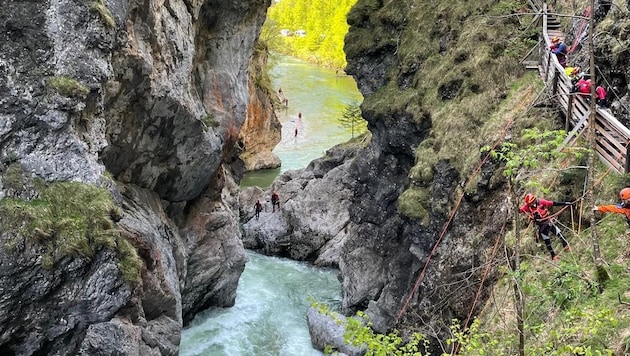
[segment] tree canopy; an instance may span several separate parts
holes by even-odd
[[[268,42],[270,50],[301,58],[318,64],[336,68],[344,68],[346,64],[345,55],[343,49],[345,36],[349,27],[346,21],[346,16],[351,7],[355,4],[356,0],[277,0],[268,8],[267,19],[263,27],[263,33],[261,37]]]

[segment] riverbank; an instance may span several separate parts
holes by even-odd
[[[254,186],[268,187],[275,177],[288,170],[304,168],[313,160],[324,155],[326,150],[351,138],[351,130],[341,126],[339,119],[347,105],[361,103],[363,99],[352,77],[338,74],[335,70],[320,67],[314,64],[298,59],[273,53],[270,58],[271,65],[269,75],[275,88],[281,91],[288,100],[288,107],[277,113],[282,126],[282,139],[273,152],[283,161],[280,169],[256,171],[248,173],[242,178],[241,187]]]

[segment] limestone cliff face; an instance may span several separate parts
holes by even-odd
[[[259,43],[252,59],[250,70],[251,75],[249,87],[250,100],[247,110],[247,116],[239,135],[239,149],[241,149],[240,157],[244,163],[245,171],[276,168],[280,167],[281,163],[279,157],[272,152],[281,139],[281,124],[276,116],[275,109],[276,104],[273,100],[276,96],[273,92],[270,79],[267,75],[267,50],[263,44]]]
[[[55,253],[43,267],[42,256],[46,245],[32,237],[16,235],[8,230],[9,218],[1,216],[0,313],[0,354],[74,354],[177,355],[181,329],[198,311],[212,305],[227,306],[234,303],[237,281],[247,260],[236,223],[237,210],[236,187],[227,164],[235,158],[234,148],[249,105],[248,89],[250,58],[270,0],[228,1],[141,1],[115,0],[84,2],[61,0],[0,1],[0,198],[26,200],[41,198],[41,184],[70,180],[106,187],[122,214],[111,222],[134,247],[142,261],[140,282],[134,283],[124,279],[119,266],[123,257],[114,246],[96,246],[93,256]],[[54,230],[39,235],[55,236]]]

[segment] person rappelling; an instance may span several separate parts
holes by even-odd
[[[533,194],[529,193],[524,198],[525,204],[519,209],[519,213],[526,213],[530,219],[534,221],[537,227],[537,237],[540,236],[543,240],[551,256],[551,259],[555,261],[559,260],[551,244],[549,233],[552,232],[560,239],[565,251],[571,251],[570,245],[560,230],[555,224],[553,219],[549,214],[548,208],[552,206],[571,206],[572,202],[557,202],[538,198]]]

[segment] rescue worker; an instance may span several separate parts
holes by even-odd
[[[624,214],[626,217],[626,222],[630,228],[630,186],[622,189],[619,193],[619,196],[622,203],[610,205],[594,206],[593,210],[598,211],[604,213],[613,213]]]
[[[530,193],[525,196],[525,204],[519,209],[519,213],[524,213],[528,214],[528,217],[534,221],[538,229],[538,234],[543,240],[551,256],[551,259],[555,261],[559,260],[559,259],[552,247],[549,233],[552,232],[560,239],[565,251],[572,251],[568,243],[568,242],[559,229],[554,223],[549,214],[548,208],[552,206],[569,206],[573,204],[569,202],[557,202],[538,198],[533,194]]]
[[[581,67],[577,66],[573,67],[566,67],[565,70],[565,75],[570,79],[573,86],[575,86],[575,85],[579,79],[581,79],[584,75],[585,74],[581,71]]]
[[[559,37],[555,36],[557,37],[553,37],[551,41],[552,43],[549,49],[554,54],[555,54],[559,62],[562,67],[566,66],[567,57],[566,59],[567,52],[567,48],[563,41],[561,41]]]
[[[576,82],[575,87],[575,92],[578,92],[580,95],[589,96],[591,92],[591,80],[582,78]]]
[[[596,94],[597,98],[596,100],[596,104],[603,108],[605,108],[608,106],[606,98],[607,94],[607,92],[603,86],[597,86],[596,89]]]

